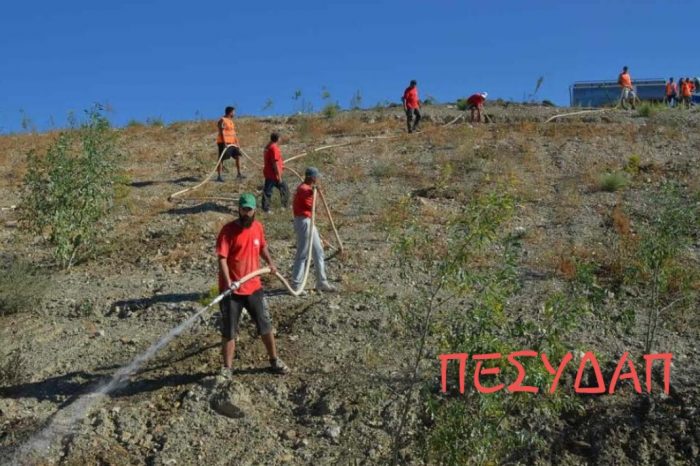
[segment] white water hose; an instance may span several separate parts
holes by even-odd
[[[231,147],[235,147],[241,150],[240,147],[234,144],[230,144],[225,146],[221,153],[216,165],[213,171],[207,175],[203,181],[198,184],[194,186],[177,192],[172,194],[168,197],[168,201],[171,201],[175,198],[179,197],[188,192],[198,189],[209,181],[217,171],[217,168],[222,161],[225,153]],[[235,201],[235,199],[221,198],[217,199],[224,199],[232,201]]]
[[[596,109],[594,110],[586,110],[574,112],[555,115],[546,120],[544,123],[547,123],[559,118],[569,116],[591,113],[595,113],[608,111],[611,109]]]

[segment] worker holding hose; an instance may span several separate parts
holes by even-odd
[[[223,343],[222,348],[223,364],[222,373],[226,376],[230,376],[235,350],[235,340],[238,334],[241,311],[245,308],[255,323],[268,354],[272,371],[279,374],[287,374],[290,370],[278,356],[269,312],[263,298],[261,279],[257,276],[241,284],[237,281],[246,275],[260,269],[260,256],[266,261],[273,275],[277,270],[268,251],[262,224],[255,220],[256,200],[253,194],[243,193],[239,200],[238,219],[228,223],[223,227],[217,238],[216,247],[219,269],[219,290],[223,292],[232,288],[232,293],[221,300],[220,307],[222,314],[222,331]]]
[[[294,225],[297,249],[292,274],[292,287],[297,291],[304,279],[304,273],[309,250],[311,246],[316,276],[316,289],[325,292],[333,292],[337,291],[335,287],[329,283],[325,273],[324,252],[317,229],[314,225],[309,242],[309,229],[313,227],[311,223],[314,194],[320,173],[316,167],[308,167],[305,171],[305,179],[297,188],[293,202]]]
[[[227,106],[225,109],[225,114],[217,121],[217,159],[220,159],[217,165],[217,181],[222,182],[223,161],[230,158],[235,160],[238,177],[240,179],[245,178],[240,169],[240,160],[241,152],[239,148],[239,142],[236,133],[235,124],[233,120],[235,113],[235,107]]]

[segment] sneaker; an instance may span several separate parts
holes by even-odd
[[[245,179],[246,177],[246,175],[240,174],[238,174],[237,177],[237,179]]]
[[[233,369],[222,366],[220,369],[219,376],[223,377],[224,379],[229,380],[233,377]]]
[[[329,283],[325,282],[327,283],[322,283],[317,285],[316,288],[319,291],[332,293],[337,291],[337,288]]]
[[[219,174],[217,177],[216,181],[218,182],[222,182],[224,181],[223,177]]]
[[[289,374],[291,371],[289,367],[279,358],[270,360],[271,371],[276,374],[283,375]]]

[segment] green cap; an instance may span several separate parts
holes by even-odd
[[[256,199],[254,195],[250,193],[245,193],[240,195],[239,202],[239,207],[246,208],[255,209],[256,207]]]

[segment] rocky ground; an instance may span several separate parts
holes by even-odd
[[[106,223],[98,255],[63,271],[54,265],[45,241],[24,234],[16,223],[28,150],[45,150],[56,134],[0,136],[0,241],[4,266],[20,260],[32,263],[46,292],[21,311],[0,317],[0,463],[43,464],[386,464],[395,456],[400,464],[445,463],[421,447],[436,421],[421,421],[421,403],[402,404],[418,343],[391,303],[410,296],[412,286],[400,273],[394,248],[401,234],[391,216],[402,209],[439,231],[440,220],[485,191],[511,190],[516,200],[515,215],[503,226],[523,237],[518,263],[520,289],[509,302],[507,312],[512,320],[535,313],[550,292],[570,283],[567,258],[604,261],[612,253],[616,205],[625,209],[633,231],[664,182],[675,181],[699,201],[700,112],[660,111],[648,117],[622,111],[595,112],[544,122],[567,109],[506,104],[486,106],[492,123],[472,126],[461,119],[445,127],[461,112],[444,106],[426,107],[422,133],[405,135],[401,108],[345,112],[330,119],[318,117],[239,118],[241,145],[256,161],[242,160],[247,179],[238,182],[228,169],[223,183],[210,182],[200,189],[168,201],[169,196],[202,180],[215,162],[213,122],[183,122],[164,127],[137,125],[117,131],[123,166],[116,204]],[[75,412],[75,403],[204,305],[216,280],[214,244],[219,228],[233,216],[232,202],[241,192],[259,192],[263,180],[257,164],[270,131],[281,130],[285,158],[326,144],[354,143],[314,153],[289,164],[295,171],[314,164],[324,173],[323,186],[345,249],[341,254],[327,246],[327,271],[340,293],[317,293],[311,278],[307,297],[286,296],[275,279],[264,279],[281,355],[293,370],[283,377],[268,373],[265,353],[250,321],[244,321],[232,381],[219,376],[220,358],[216,311],[205,314],[108,396],[96,397],[69,425],[56,430],[48,447],[35,452],[25,447],[42,428]],[[700,243],[697,227],[692,242],[683,249],[681,265],[687,272],[689,307],[663,320],[656,350],[674,352],[670,395],[637,396],[629,385],[610,396],[579,396],[580,407],[555,414],[542,438],[547,446],[491,461],[527,464],[697,464],[700,458],[698,316],[696,312]],[[625,350],[642,357],[645,309],[637,307],[624,327],[595,315],[577,325],[564,342],[572,350],[591,350],[615,360]],[[260,213],[276,263],[288,276],[295,248],[290,211],[282,208],[275,192],[273,214]],[[639,161],[627,187],[610,193],[598,188],[600,175],[629,166],[632,155]],[[436,347],[430,338],[419,367],[419,384],[431,387],[440,376]],[[625,284],[610,285],[601,274],[598,282],[612,308],[622,308],[619,299],[633,300],[635,291]],[[410,411],[400,445],[393,442],[405,408]],[[323,214],[318,219],[323,238],[334,244],[328,221]],[[523,421],[513,409],[505,414],[514,425]],[[292,190],[298,182],[290,172],[286,178]]]

